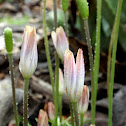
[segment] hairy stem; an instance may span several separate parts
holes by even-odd
[[[93,67],[93,56],[92,51],[91,40],[89,30],[88,23],[88,19],[85,19],[84,22],[84,26],[86,37],[88,48],[89,58],[91,73],[91,85],[92,89],[91,100],[91,112],[92,118],[92,122],[93,124],[95,119],[94,118],[95,113],[94,115],[95,111],[95,106],[94,108],[95,100],[95,87],[94,82]]]
[[[56,54],[55,58],[56,56],[55,60],[56,62],[55,73],[56,87],[56,93],[55,94],[56,100],[58,103],[59,97],[59,57],[57,53]],[[54,14],[54,22],[55,30],[56,32],[57,24],[57,1],[55,0],[53,0],[53,4]],[[57,126],[58,110],[58,107],[59,109],[58,104],[55,104],[55,118],[56,118],[55,122],[55,126]]]
[[[16,125],[17,126],[19,125],[18,118],[18,113],[16,104],[16,100],[15,89],[14,77],[13,70],[13,58],[12,53],[10,54],[8,54],[9,63],[9,67],[11,74],[10,75],[11,77],[12,89],[13,103],[13,108],[15,117]]]
[[[59,95],[59,108],[60,118],[60,122],[62,122],[62,95]]]
[[[71,101],[70,102],[69,107],[70,105],[70,110],[72,122],[72,126],[74,126],[74,118],[73,107]]]
[[[102,0],[97,0],[97,17],[96,32],[96,44],[95,49],[94,64],[94,74],[93,72],[94,76],[94,83],[93,83],[94,85],[92,90],[94,90],[92,94],[93,96],[91,97],[95,99],[91,101],[93,101],[92,106],[92,124],[95,125],[95,120],[96,106],[97,93],[98,81],[99,68],[100,58],[100,40],[101,26],[101,10]]]
[[[50,78],[52,86],[53,93],[53,97],[54,105],[56,105],[55,96],[55,90],[54,83],[55,85],[54,81],[53,77],[54,79],[53,75],[53,71],[51,62],[50,58],[49,45],[47,36],[46,23],[46,0],[44,0],[43,3],[43,20],[44,34],[45,48],[47,61],[49,70]]]
[[[57,104],[56,102],[55,112],[56,124],[54,125],[58,126],[57,125],[58,111],[59,106],[58,102],[59,104],[59,58],[57,52],[56,55],[56,64],[55,73],[56,87],[56,98]]]
[[[83,118],[84,114],[80,114],[80,126],[83,126]]]
[[[28,126],[28,114],[27,110],[28,104],[28,92],[29,82],[29,78],[24,78],[24,96],[23,103],[24,101],[23,106],[24,110],[23,108],[23,114],[24,122],[23,126]]]
[[[54,16],[54,25],[56,31],[57,25],[57,1],[55,0],[53,0],[53,4]]]
[[[73,109],[75,117],[75,120],[76,126],[79,126],[79,121],[77,108],[77,102],[73,102],[72,105],[73,105]]]

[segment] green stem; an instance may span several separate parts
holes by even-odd
[[[95,120],[96,106],[97,93],[98,81],[99,68],[100,58],[100,35],[101,31],[100,33],[101,29],[101,10],[102,0],[97,0],[97,17],[96,32],[96,45],[95,50],[94,65],[94,74],[93,72],[94,76],[94,83],[93,83],[94,85],[92,89],[93,90],[94,90],[92,94],[93,96],[91,97],[95,100],[92,100],[92,114],[91,112],[92,116],[91,114],[92,118],[92,124],[95,125]]]
[[[54,21],[55,31],[57,27],[57,1],[55,0],[53,0],[53,4],[54,14]]]
[[[56,95],[55,93],[57,103],[58,103],[59,97],[59,58],[57,52],[56,55],[55,61],[56,61],[55,73],[56,87]],[[57,2],[58,1],[54,0],[53,1],[54,6],[53,4],[54,14],[54,22],[55,30],[56,32],[57,24]],[[55,126],[57,126],[58,110],[58,104],[55,104],[55,118],[56,118],[55,122]]]
[[[65,23],[64,24],[66,36],[68,37],[68,33],[67,24],[67,12],[64,12],[64,21]]]
[[[109,46],[108,55],[107,68],[107,94],[109,98],[109,89],[110,81],[110,77],[111,69],[110,71],[111,67],[111,57],[112,53],[113,41],[115,29],[115,22],[114,24],[111,36],[111,38]]]
[[[85,19],[84,22],[84,27],[87,41],[89,55],[89,59],[91,72],[91,86],[92,90],[91,99],[91,111],[92,119],[92,123],[94,123],[94,119],[95,120],[93,116],[96,114],[94,114],[95,112],[95,106],[94,108],[95,100],[95,95],[94,97],[95,91],[94,79],[93,72],[93,58],[92,49],[90,36],[88,24],[88,19]]]
[[[71,118],[72,122],[72,126],[74,126],[74,118],[73,107],[71,102],[71,100],[69,104],[70,108]]]
[[[8,54],[9,63],[9,67],[11,74],[10,75],[11,77],[12,89],[13,103],[13,108],[15,117],[16,125],[17,126],[19,125],[18,118],[18,113],[16,104],[16,100],[15,87],[14,79],[13,68],[13,58],[12,53],[10,54]]]
[[[49,71],[51,83],[52,84],[53,96],[54,103],[56,106],[55,95],[55,89],[54,85],[53,72],[52,66],[50,58],[49,46],[48,41],[47,35],[46,24],[46,0],[43,1],[43,7],[44,5],[43,10],[43,20],[44,34],[45,47],[46,55],[47,60],[48,64]]]
[[[29,82],[29,78],[24,78],[24,96],[23,103],[24,101],[23,106],[24,110],[23,108],[23,114],[24,122],[23,126],[28,126],[28,116],[27,112],[28,102],[28,92]]]
[[[75,120],[76,126],[79,126],[79,121],[77,108],[77,102],[73,102],[72,105],[73,105],[73,109],[75,117]]]
[[[84,114],[80,114],[80,126],[83,126],[83,118]]]
[[[60,122],[62,122],[62,95],[60,93],[59,98],[59,108],[60,118]]]
[[[111,73],[110,87],[109,90],[109,126],[112,126],[112,110],[113,96],[113,86],[114,80],[115,66],[116,55],[117,45],[119,27],[120,21],[120,17],[122,6],[123,0],[118,0],[118,4],[116,16],[115,21],[115,26],[114,41],[113,45],[112,58]]]
[[[56,55],[56,64],[55,73],[56,77],[55,75],[56,85],[56,101],[57,101],[55,109],[55,115],[56,121],[55,125],[57,126],[58,110],[59,106],[58,107],[59,103],[58,105],[59,101],[59,58],[57,52]]]

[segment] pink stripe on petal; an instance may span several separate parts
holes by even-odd
[[[51,102],[49,102],[48,105],[48,113],[49,119],[53,121],[55,118],[55,111],[54,104]]]
[[[65,89],[67,85],[70,84],[69,79],[69,69],[68,65],[69,63],[69,59],[68,55],[70,54],[70,51],[68,50],[65,51],[64,60],[64,77],[65,87]]]
[[[46,112],[42,110],[40,110],[39,113],[38,117],[38,121],[37,126],[48,126],[48,117]]]
[[[79,113],[83,113],[83,114],[87,111],[88,107],[89,99],[89,90],[87,86],[85,84],[83,87],[83,92],[81,97],[78,102],[78,109]]]
[[[59,94],[63,94],[64,90],[64,79],[62,70],[59,68]]]
[[[56,34],[57,32],[57,37],[58,41],[57,39],[58,44],[57,42],[58,45],[62,45],[61,48],[62,46],[61,50],[62,48],[63,53],[65,53],[65,49],[69,49],[68,41],[65,33],[63,28],[62,27],[58,27],[60,28],[57,28]]]
[[[76,77],[76,67],[73,54],[71,51],[67,50],[65,51],[64,62],[64,78],[67,91],[70,98],[72,98],[73,95],[72,95],[75,89]]]
[[[84,80],[85,73],[84,66],[84,62],[83,53],[82,49],[79,49],[77,54],[76,61],[76,70],[77,74],[76,79],[76,87],[78,94],[77,92],[78,97],[80,95],[81,96],[83,90]]]
[[[58,54],[62,61],[64,60],[64,56],[66,49],[69,49],[69,47],[68,43],[67,38],[64,31],[62,27],[58,27],[56,30],[56,32],[53,31],[51,34],[53,42],[54,45]]]
[[[31,76],[34,72],[37,66],[38,58],[37,48],[36,37],[36,32],[35,28],[28,26],[27,25],[24,31],[23,40],[21,51],[20,59],[19,68],[23,76],[23,77],[28,78],[32,77]]]

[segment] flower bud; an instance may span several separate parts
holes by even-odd
[[[65,14],[68,9],[69,4],[69,0],[62,0],[62,8],[64,12]]]
[[[48,113],[49,119],[53,121],[55,118],[55,113],[54,104],[51,102],[49,102],[48,105]]]
[[[77,54],[76,65],[75,62],[74,57],[72,52],[68,50],[65,51],[64,62],[64,80],[66,91],[68,95],[68,96],[72,102],[77,102],[81,96],[82,94],[84,82],[84,77],[85,73],[84,66],[83,51],[80,49],[79,49]]]
[[[82,18],[84,19],[88,19],[89,13],[89,9],[88,5],[87,0],[76,0],[78,8],[79,11]]]
[[[6,49],[8,53],[12,53],[13,49],[13,45],[12,34],[12,29],[11,29],[8,27],[4,29],[4,35],[5,41]]]
[[[37,66],[38,58],[37,48],[36,37],[36,29],[32,27],[28,26],[26,26],[25,31],[24,29],[23,41],[21,49],[20,61],[19,66],[20,71],[22,74],[24,78],[30,78],[33,74],[34,73]]]
[[[63,73],[61,69],[59,69],[59,94],[62,95],[64,90],[64,82]]]
[[[15,125],[15,120],[11,120],[8,125],[9,126],[15,126],[16,124]]]
[[[85,84],[83,87],[83,92],[81,97],[78,102],[78,110],[80,114],[85,114],[88,108],[89,98],[89,90],[87,86]]]
[[[79,49],[77,53],[76,62],[76,84],[77,86],[76,87],[79,93],[80,92],[81,92],[80,97],[82,96],[84,81],[85,75],[85,71],[84,62],[83,53],[82,49]]]
[[[56,32],[53,31],[51,34],[53,42],[53,43],[58,54],[62,61],[64,61],[64,56],[66,48],[67,49],[69,49],[69,47],[68,43],[67,38],[64,31],[62,27],[60,27],[56,29]]]
[[[38,117],[38,121],[37,126],[48,126],[48,117],[46,112],[42,110],[40,110],[39,113]]]

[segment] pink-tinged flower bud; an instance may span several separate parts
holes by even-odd
[[[53,121],[55,118],[55,111],[54,104],[51,102],[49,102],[48,105],[48,113],[49,119]]]
[[[25,31],[24,29],[23,41],[21,49],[20,61],[19,66],[20,71],[22,74],[24,78],[30,78],[33,74],[34,73],[37,66],[38,58],[37,48],[36,37],[36,29],[32,27],[28,26],[26,26]]]
[[[85,71],[84,62],[83,53],[82,49],[79,49],[77,54],[76,61],[76,84],[77,86],[76,87],[79,93],[80,92],[81,92],[80,96],[82,96],[84,81],[85,75]]]
[[[9,126],[16,126],[15,121],[16,120],[11,120],[8,125]]]
[[[37,126],[48,126],[48,117],[46,112],[42,110],[40,110],[39,113],[38,117],[38,121]]]
[[[62,27],[61,26],[55,30],[57,31],[55,33],[54,30],[51,34],[53,42],[53,43],[58,54],[62,61],[64,61],[64,56],[66,48],[67,49],[69,49],[68,41],[64,31]]]
[[[83,87],[83,92],[81,97],[78,102],[78,110],[80,114],[85,114],[88,108],[89,98],[89,90],[87,86],[85,84]]]
[[[82,94],[84,82],[84,78],[85,72],[84,66],[83,51],[80,49],[79,49],[77,54],[76,63],[75,65],[75,62],[74,57],[72,52],[68,50],[65,51],[64,62],[64,80],[66,91],[68,95],[68,96],[72,102],[77,102],[81,96]]]
[[[64,90],[64,80],[63,73],[61,69],[59,69],[59,94],[62,95]]]

